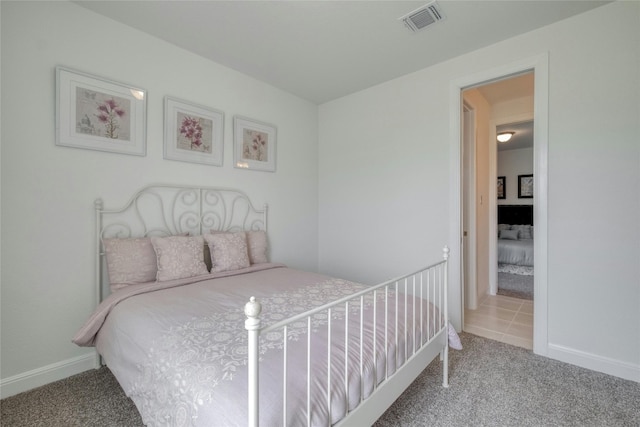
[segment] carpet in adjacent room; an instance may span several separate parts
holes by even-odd
[[[512,297],[529,300],[533,300],[534,280],[534,275],[525,275],[502,272],[498,271],[498,289],[497,294],[500,295]]]

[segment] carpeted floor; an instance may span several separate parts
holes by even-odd
[[[378,421],[374,427],[400,426],[407,427],[430,426],[440,427],[459,426],[559,426],[592,427],[617,426],[640,427],[640,383],[624,380],[539,356],[525,349],[464,333],[462,337],[464,348],[461,352],[451,351],[453,357],[450,367],[450,388],[444,389],[439,385],[440,365],[432,363]]]
[[[0,426],[5,427],[116,427],[132,427],[143,426],[141,418],[133,402],[126,396],[114,377],[107,368],[104,367],[98,370],[91,370],[0,401]]]
[[[462,351],[450,351],[450,388],[441,388],[441,364],[435,360],[376,423],[375,427],[398,426],[600,426],[640,426],[640,384],[613,377],[534,355],[527,350],[468,334],[462,332],[461,337],[464,347]],[[138,427],[143,424],[133,404],[125,395],[107,368],[88,372],[0,401],[1,426],[52,426]]]
[[[498,272],[498,289],[497,294],[512,297],[530,300],[533,300],[534,280],[534,275],[524,275],[502,272]]]

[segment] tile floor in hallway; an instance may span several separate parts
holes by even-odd
[[[476,335],[517,346],[532,349],[533,345],[533,301],[520,299],[498,295],[494,296],[488,295],[482,299],[476,310],[465,310],[464,331]]]

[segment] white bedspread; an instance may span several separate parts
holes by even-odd
[[[263,269],[252,267],[242,274],[197,281],[186,285],[179,281],[160,290],[140,293],[133,288],[121,301],[117,292],[104,302],[73,340],[80,345],[95,345],[129,397],[134,401],[146,425],[197,426],[243,426],[247,424],[247,373],[246,368],[247,334],[244,328],[243,305],[254,295],[263,305],[262,321],[265,326],[363,289],[364,285],[266,263]],[[389,292],[388,353],[384,351],[384,294],[377,295],[376,363],[373,359],[373,298],[365,299],[364,358],[364,384],[361,390],[357,365],[360,355],[360,345],[349,346],[348,404],[344,384],[344,340],[345,309],[332,312],[331,405],[327,405],[327,316],[320,314],[312,319],[312,342],[311,363],[314,374],[311,386],[311,425],[323,426],[335,423],[345,415],[347,406],[352,409],[359,403],[361,392],[366,397],[373,391],[374,384],[395,371],[396,361],[405,361],[405,346],[411,355],[414,340],[425,342],[442,323],[436,309],[424,300],[416,299],[416,324],[420,324],[420,304],[423,308],[423,332],[410,337],[401,326],[395,332],[395,292]],[[282,421],[282,332],[271,332],[262,338],[260,346],[260,423],[265,426],[280,425]],[[288,425],[306,425],[307,383],[306,379],[307,347],[307,323],[303,321],[292,326],[288,333],[288,378],[297,380],[288,385]],[[360,304],[355,302],[349,305],[349,333],[360,335]],[[404,318],[404,294],[399,295],[399,319]],[[407,317],[413,318],[412,297],[408,296]]]
[[[498,239],[498,264],[508,264],[524,266],[534,266],[534,242],[532,239],[522,240],[518,240]]]

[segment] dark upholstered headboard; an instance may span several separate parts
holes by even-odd
[[[498,224],[526,224],[533,225],[533,205],[498,205]]]

